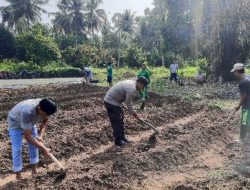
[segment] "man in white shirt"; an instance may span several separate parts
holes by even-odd
[[[145,88],[148,84],[147,78],[143,77],[139,77],[136,81],[130,80],[121,81],[109,89],[104,99],[104,103],[113,129],[114,143],[117,146],[121,147],[129,142],[126,138],[124,132],[124,128],[122,104],[124,102],[126,105],[130,114],[136,118],[136,119],[141,120],[137,113],[135,111],[132,105],[132,101],[137,92],[139,92]]]
[[[178,68],[178,64],[176,62],[175,60],[170,66],[170,78],[171,84],[173,79],[174,79],[177,85],[178,78],[177,80]]]

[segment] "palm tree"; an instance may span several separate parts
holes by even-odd
[[[47,0],[6,0],[10,5],[4,7],[0,7],[1,12],[2,16],[2,21],[4,24],[7,23],[7,25],[11,28],[20,32],[20,26],[30,28],[30,26],[36,23],[41,20],[41,13],[48,13],[41,6],[47,3],[49,1]]]
[[[121,30],[123,32],[132,33],[134,31],[135,21],[135,14],[130,11],[132,10],[125,10],[124,13],[115,13],[113,17],[112,16],[112,20],[118,30]]]
[[[118,36],[119,40],[118,59],[118,68],[120,64],[120,52],[122,36],[124,36],[124,38],[126,38],[131,34],[134,32],[135,22],[135,14],[130,11],[132,10],[125,10],[124,13],[115,13],[113,17],[112,16],[112,20],[114,24],[117,29]]]
[[[88,0],[87,3],[86,8],[87,14],[86,12],[87,25],[88,31],[92,34],[90,35],[94,36],[95,31],[100,31],[100,30],[103,25],[107,20],[107,16],[104,9],[98,9],[99,6],[102,2],[102,0]]]
[[[65,12],[59,12],[57,13],[56,13],[55,17],[52,21],[54,28],[57,31],[59,31],[59,33],[68,34],[70,34],[71,30],[71,26],[72,20],[69,15]]]
[[[67,0],[63,0],[60,2],[61,3],[57,5],[60,11],[55,13],[49,13],[49,15],[53,15],[55,16],[53,20],[52,21],[54,29],[59,33],[66,34],[70,34],[72,29],[72,19],[67,12],[66,8],[64,7],[70,2]]]
[[[11,28],[15,26],[13,25],[15,25],[13,16],[12,11],[13,13],[12,7],[8,6],[9,7],[1,7],[0,9],[2,18],[2,22],[3,24],[7,23],[8,27]]]
[[[64,18],[68,17],[70,19],[66,22],[70,21],[72,29],[76,37],[76,46],[78,43],[78,35],[80,34],[84,34],[85,30],[86,23],[85,14],[86,7],[85,6],[85,1],[83,0],[62,0],[60,4],[58,4],[58,6],[61,10],[65,10],[66,13],[67,11],[67,16],[63,15],[65,16]]]

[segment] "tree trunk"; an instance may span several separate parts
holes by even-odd
[[[78,32],[76,30],[75,43],[76,47],[78,44]]]
[[[119,69],[120,66],[120,48],[118,51],[118,60],[117,65]]]
[[[91,22],[91,34],[93,38],[94,36],[94,31],[92,21]]]
[[[163,55],[161,57],[162,63],[162,67],[166,66],[165,65],[165,59]]]
[[[121,42],[121,29],[119,32],[119,42],[118,55],[118,60],[117,65],[119,69],[120,66],[120,56]]]
[[[226,31],[221,34],[222,45],[221,60],[221,61],[218,66],[218,70],[222,77],[224,81],[231,81],[235,78],[234,77],[230,71],[235,63],[236,63],[239,55],[238,54],[238,50],[236,46],[236,42],[237,36],[236,32]]]

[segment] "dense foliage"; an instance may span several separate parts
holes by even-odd
[[[13,58],[15,56],[16,46],[16,40],[12,33],[2,26],[0,26],[0,55],[0,59],[11,58]]]
[[[61,57],[61,55],[58,46],[50,36],[44,32],[43,31],[42,26],[34,26],[34,28],[30,31],[28,31],[19,35],[17,39],[19,48],[22,53],[23,57],[25,61],[31,61],[38,64],[43,64],[47,63],[51,61],[58,61]]]
[[[103,0],[62,0],[58,1],[59,12],[47,14],[53,15],[51,28],[38,24],[41,20],[41,13],[47,12],[42,7],[48,1],[26,0],[8,1],[10,5],[0,8],[3,26],[0,30],[1,38],[7,42],[0,44],[0,59],[11,58],[44,66],[52,61],[63,62],[76,68],[81,68],[85,65],[91,65],[97,67],[104,66],[108,61],[112,61],[116,66],[138,67],[142,62],[147,61],[152,66],[163,66],[168,67],[175,59],[181,67],[196,66],[214,80],[221,76],[226,80],[231,80],[232,76],[229,71],[234,63],[241,62],[248,64],[250,57],[250,0],[237,1],[233,0],[215,0],[211,1],[201,0],[153,0],[153,5],[151,9],[145,7],[144,16],[137,16],[130,10],[114,14],[110,22],[104,10],[99,8]]]

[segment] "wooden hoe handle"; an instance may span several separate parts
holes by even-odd
[[[229,122],[233,116],[236,112],[235,110],[233,111],[232,111],[230,115],[228,117],[226,121]]]
[[[49,157],[61,168],[59,169],[65,170],[65,167],[60,163],[62,162],[60,162],[55,158],[53,154],[49,153]]]
[[[140,120],[141,122],[152,129],[157,133],[159,133],[159,131],[155,128],[157,127],[155,127],[151,124],[143,120]]]

